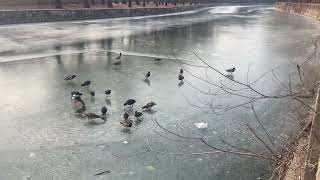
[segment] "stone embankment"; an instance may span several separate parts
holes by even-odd
[[[316,19],[320,19],[320,4],[304,3],[299,3],[281,2],[277,2],[274,6],[276,10],[286,11],[286,12],[299,14],[316,18]]]
[[[289,167],[284,179],[287,180],[320,180],[320,147],[319,149],[320,143],[320,90],[318,89],[315,103],[313,107],[314,109],[311,113],[308,122],[309,122],[305,132],[306,132],[306,136],[299,139],[298,145],[295,149],[293,156],[294,157]],[[274,6],[275,10],[285,11],[285,12],[298,14],[315,18],[315,19],[320,20],[320,4],[308,3],[301,3],[281,2],[277,2]]]
[[[126,17],[141,16],[154,15],[174,13],[188,11],[196,9],[203,8],[210,6],[211,5],[205,4],[198,5],[182,6],[171,7],[165,8],[149,8],[115,9],[46,9],[24,10],[0,10],[0,25],[7,24],[29,23],[44,22],[64,21],[79,20],[98,19],[113,18]]]

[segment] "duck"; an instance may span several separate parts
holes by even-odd
[[[91,120],[89,121],[93,121],[95,119],[101,119],[105,121],[103,122],[106,122],[106,118],[103,117],[94,113],[83,113],[83,115],[87,117],[88,121]]]
[[[80,114],[78,113],[82,113],[86,111],[86,107],[84,102],[82,100],[80,96],[76,96],[75,99],[75,104],[78,106],[79,103],[81,106],[80,108],[75,111],[75,113]]]
[[[105,116],[107,112],[107,108],[108,107],[104,106],[101,108],[101,112],[103,116]]]
[[[179,74],[178,78],[181,82],[182,81],[184,80],[184,76],[181,74]]]
[[[110,96],[111,94],[111,90],[106,90],[105,92],[106,96]]]
[[[73,75],[68,75],[63,79],[66,81],[72,81],[75,77],[76,79],[76,75],[72,74]]]
[[[133,124],[132,120],[127,120],[119,122],[125,127],[129,128],[132,127]]]
[[[146,104],[146,105],[142,107],[142,110],[151,110],[152,107],[156,105],[158,105],[154,102],[152,101]]]
[[[130,105],[129,106],[133,107],[134,103],[135,105],[136,100],[132,99],[128,99],[124,104],[124,106]]]
[[[147,79],[151,76],[151,72],[149,70],[145,75],[145,79]]]
[[[71,94],[71,97],[79,96],[83,96],[81,95],[83,94],[77,91],[73,91],[69,94]]]
[[[235,72],[236,68],[234,67],[230,69],[228,69],[225,71],[229,73],[227,74],[233,74],[231,73]]]
[[[89,81],[85,81],[85,82],[80,85],[82,86],[86,86],[87,88],[91,85],[91,81],[87,80]]]
[[[120,121],[120,125],[121,124],[125,127],[129,128],[130,126],[131,128],[133,123],[132,120],[129,120],[129,115],[126,111],[123,116],[123,121]]]
[[[179,70],[180,74],[183,74],[184,70],[182,68]]]
[[[116,60],[120,60],[122,56],[122,54],[121,52],[117,58],[116,56]]]
[[[126,120],[129,118],[129,113],[125,112],[123,116],[123,119]]]
[[[114,61],[113,65],[117,65],[116,66],[121,64],[121,61],[119,60],[115,62]]]
[[[141,112],[135,111],[134,115],[138,121],[139,120],[140,120],[143,115],[143,113]]]
[[[76,101],[83,102],[81,98],[81,96],[75,96],[74,100]]]
[[[95,92],[94,91],[90,91],[90,94],[93,98],[95,96]]]
[[[154,59],[155,63],[161,62],[159,61],[163,60],[160,58],[156,58]]]

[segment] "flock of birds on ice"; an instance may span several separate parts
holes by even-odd
[[[81,99],[82,93],[78,91],[72,91],[71,93],[71,97],[73,101],[74,107],[76,108],[75,112],[78,116],[79,115],[83,116],[87,118],[89,122],[92,122],[96,120],[100,119],[106,122],[107,118],[106,117],[108,110],[106,106],[101,107],[101,113],[100,115],[95,113],[90,112],[86,112],[86,106],[83,100]],[[123,119],[119,123],[126,128],[129,128],[133,126],[133,120],[130,119],[130,114],[133,114],[136,123],[138,123],[142,121],[143,117],[143,112],[135,111],[133,111],[133,107],[137,100],[133,99],[129,99],[124,103],[125,111],[123,115]],[[149,102],[145,105],[141,107],[142,111],[151,111],[153,106],[158,105],[154,102],[152,101],[150,102]],[[122,53],[120,53],[120,54],[117,58],[116,56],[116,61],[112,64],[115,66],[120,66],[121,64]],[[178,80],[182,83],[183,83],[184,78],[183,73],[183,69],[179,70]],[[71,81],[77,77],[76,75],[72,74],[73,75],[68,75],[63,79],[66,81]],[[89,80],[84,82],[80,85],[83,87],[89,88],[91,84],[91,80]],[[111,96],[112,90],[108,89],[105,92],[106,98],[110,100]],[[145,80],[149,80],[151,73],[149,70],[144,76],[145,76]],[[233,74],[231,73],[235,72],[235,68],[225,70],[229,74]],[[160,58],[156,58],[154,59],[155,63],[159,63],[162,59]],[[88,92],[90,93],[91,97],[95,97],[95,92],[93,91]],[[132,112],[134,113],[129,113]]]

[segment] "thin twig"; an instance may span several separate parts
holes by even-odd
[[[275,159],[267,155],[262,154],[258,154],[242,152],[227,150],[216,147],[210,144],[201,137],[202,138],[196,137],[191,137],[183,136],[179,134],[173,132],[165,128],[161,125],[160,125],[156,119],[155,120],[156,124],[162,129],[167,132],[178,137],[185,139],[199,140],[200,141],[204,144],[213,149],[217,151],[218,151],[226,153],[234,154],[239,155],[249,156],[258,157],[265,159],[273,160]]]
[[[257,135],[253,128],[252,129],[248,123],[247,126],[254,136],[261,142],[262,142],[269,151],[271,153],[276,157],[276,155],[272,149]]]
[[[251,104],[251,108],[255,117],[255,118],[263,130],[267,136],[271,144],[275,147],[275,145],[272,140],[269,134],[263,125],[258,117],[258,116],[253,105],[254,104]]]

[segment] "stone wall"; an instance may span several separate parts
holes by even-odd
[[[302,3],[298,3],[280,2],[276,2],[274,6],[276,9],[292,13],[295,13],[307,16],[313,17],[317,19],[320,19],[320,4]]]
[[[163,14],[180,12],[185,11],[201,8],[208,7],[208,3],[207,5],[200,5],[184,6],[165,8],[148,8],[126,9],[85,9],[67,10],[63,9],[61,10],[57,9],[47,10],[16,10],[0,11],[0,24],[5,24],[28,23],[43,22],[64,21],[75,20],[98,19],[123,17],[141,16]]]

